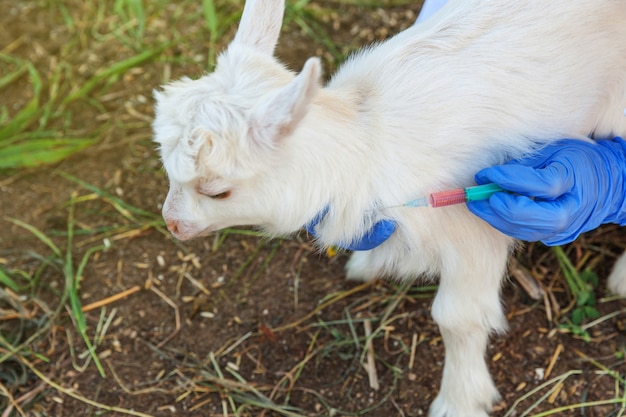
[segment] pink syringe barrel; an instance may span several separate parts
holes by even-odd
[[[452,205],[465,203],[471,201],[477,201],[489,199],[494,193],[506,191],[499,186],[493,183],[479,185],[433,193],[427,196],[412,200],[402,205],[406,207],[443,207]]]
[[[429,197],[429,202],[432,207],[442,207],[451,205],[464,203],[470,201],[477,201],[489,199],[494,193],[505,191],[499,185],[492,183],[484,184],[457,189],[433,193]]]
[[[430,206],[435,207],[440,207],[458,204],[465,203],[467,199],[466,193],[464,189],[454,189],[445,191],[432,193],[429,197]]]

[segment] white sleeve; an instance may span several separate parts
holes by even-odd
[[[416,24],[423,21],[427,19],[444,5],[448,0],[425,0],[418,16],[416,20]]]

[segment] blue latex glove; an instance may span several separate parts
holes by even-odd
[[[393,234],[396,229],[396,224],[394,221],[385,219],[376,222],[368,232],[358,240],[353,241],[349,243],[338,243],[336,246],[346,250],[359,251],[364,251],[373,249],[381,244],[389,238]],[[328,212],[328,207],[321,212],[310,222],[303,227],[313,236],[317,238],[317,234],[315,228]]]
[[[559,245],[571,242],[582,233],[592,230],[605,223],[626,224],[626,142],[619,137],[612,140],[600,140],[595,143],[566,139],[548,145],[532,156],[502,165],[484,169],[476,174],[475,179],[478,184],[493,182],[512,193],[498,192],[487,200],[467,203],[469,210],[505,234],[527,241],[541,241],[548,245]]]
[[[425,0],[421,8],[418,16],[416,20],[415,24],[422,22],[426,20],[437,11],[446,4],[447,0]]]

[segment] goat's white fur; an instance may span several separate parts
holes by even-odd
[[[156,96],[155,134],[170,181],[170,189],[162,213],[178,239],[190,239],[230,225],[255,225],[273,236],[296,232],[326,207],[329,211],[317,229],[321,246],[350,241],[364,234],[373,223],[383,218],[395,219],[399,228],[389,240],[372,251],[354,253],[346,266],[349,278],[369,279],[383,275],[399,278],[440,277],[440,287],[431,310],[445,341],[446,359],[440,392],[430,409],[431,417],[485,417],[498,396],[483,357],[490,332],[507,328],[498,295],[513,241],[469,213],[465,207],[383,209],[435,191],[470,185],[477,170],[526,154],[542,144],[560,138],[609,138],[626,133],[626,0],[532,0],[520,1],[452,0],[435,16],[349,58],[324,89],[320,84],[320,62],[311,57],[298,75],[288,71],[273,56],[281,25],[284,3],[280,0],[248,0],[237,35],[219,59],[215,72],[197,80],[183,79],[165,86]],[[610,289],[626,295],[626,262],[623,258],[610,278]],[[226,191],[232,193],[225,199],[210,198]]]

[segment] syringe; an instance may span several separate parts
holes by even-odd
[[[505,191],[496,184],[491,183],[487,184],[433,193],[428,196],[422,197],[403,204],[401,205],[405,207],[425,207],[429,206],[434,207],[440,207],[487,199],[496,192]]]

